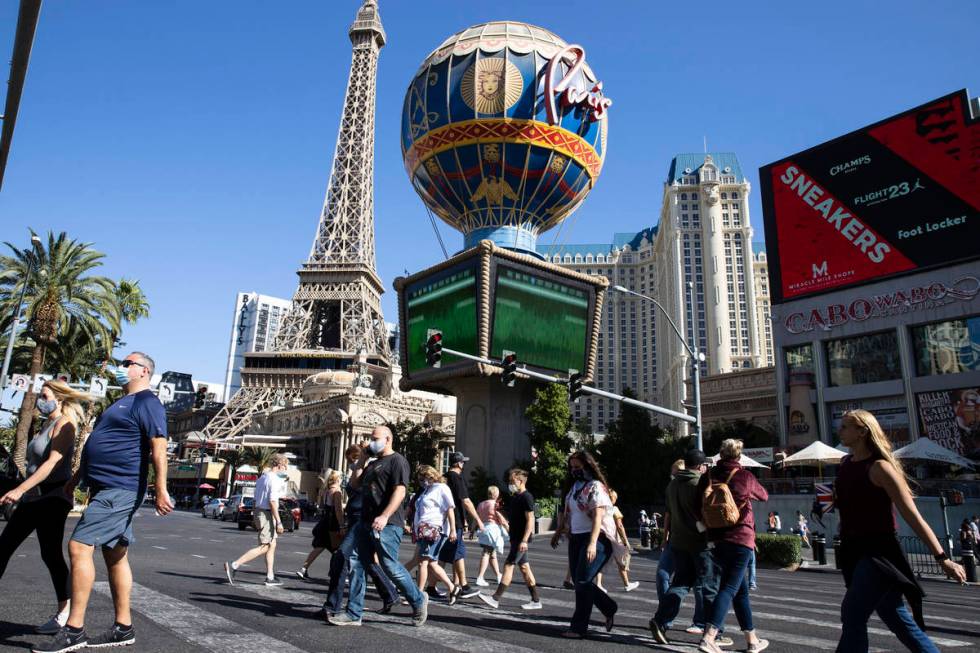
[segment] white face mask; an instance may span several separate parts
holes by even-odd
[[[508,485],[508,489],[509,493],[513,494],[517,494],[519,489],[517,485],[516,485],[512,483]]]
[[[384,439],[372,439],[369,445],[370,451],[375,454],[379,454],[385,449],[386,443]]]

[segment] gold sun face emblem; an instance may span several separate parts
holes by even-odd
[[[479,59],[464,72],[461,90],[463,99],[467,106],[481,114],[499,114],[514,106],[520,98],[523,88],[523,80],[519,69],[512,63],[500,57]]]
[[[440,172],[439,166],[435,159],[436,158],[430,158],[425,162],[425,166],[431,177],[439,176]]]
[[[550,166],[550,168],[553,173],[559,174],[565,169],[566,159],[554,153]]]
[[[500,158],[499,144],[488,144],[483,146],[483,160],[490,163],[495,163],[499,162]]]

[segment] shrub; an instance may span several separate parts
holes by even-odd
[[[546,497],[537,500],[535,506],[536,517],[556,517],[558,506],[558,499],[553,497]]]
[[[756,534],[757,556],[759,561],[773,564],[779,567],[786,567],[800,562],[802,558],[801,549],[801,541],[798,536],[790,535]]]

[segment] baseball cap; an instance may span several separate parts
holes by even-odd
[[[684,458],[685,466],[689,469],[705,464],[706,460],[705,454],[701,451],[697,449],[690,449],[685,453]]]
[[[450,456],[449,460],[451,465],[453,465],[471,460],[461,452],[455,450]]]

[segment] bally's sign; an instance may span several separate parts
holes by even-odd
[[[793,312],[784,319],[784,327],[789,333],[798,334],[818,330],[828,331],[849,322],[862,322],[872,319],[934,308],[957,301],[970,301],[980,294],[980,279],[971,275],[964,275],[950,283],[934,282],[928,285],[915,286],[892,292],[859,297],[846,304],[838,303],[815,307],[807,311]]]

